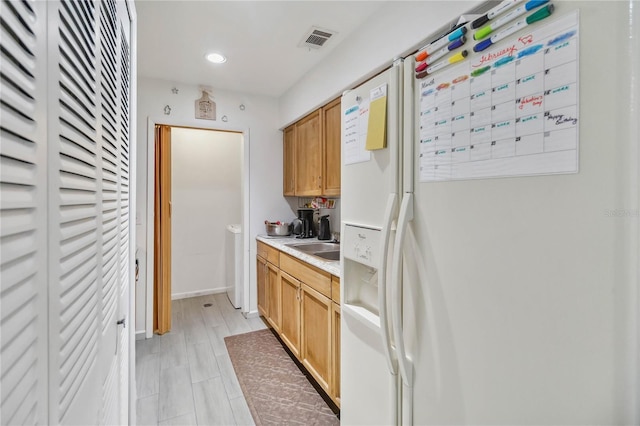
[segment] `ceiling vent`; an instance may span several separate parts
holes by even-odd
[[[337,33],[336,31],[329,30],[313,26],[304,36],[298,46],[299,47],[304,47],[318,49],[322,47],[329,39]]]

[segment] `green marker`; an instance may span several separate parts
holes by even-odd
[[[497,33],[490,38],[477,43],[473,48],[476,53],[484,50],[490,46],[531,24],[547,17],[551,15],[554,9],[554,4],[549,4],[541,8],[524,19],[521,19],[505,29]]]
[[[535,8],[548,2],[548,0],[531,0],[524,5],[517,8],[503,16],[497,19],[492,23],[481,28],[476,31],[472,37],[476,40],[481,40],[494,31],[516,18]]]

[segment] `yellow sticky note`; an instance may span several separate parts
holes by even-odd
[[[386,148],[386,96],[381,96],[374,100],[370,104],[369,111],[367,137],[365,146],[366,150],[376,150]]]

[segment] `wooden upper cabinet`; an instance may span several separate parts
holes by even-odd
[[[336,196],[340,195],[341,179],[341,99],[337,98],[322,108],[323,112],[324,157],[323,170],[323,188],[322,195],[331,196]]]
[[[296,196],[316,196],[321,195],[322,189],[322,177],[323,151],[321,117],[321,110],[317,110],[296,123],[295,172]]]
[[[283,143],[283,196],[339,196],[341,180],[341,99],[338,98],[321,108],[313,112],[284,130]]]
[[[295,155],[296,129],[296,125],[291,125],[284,130],[283,147],[283,196],[294,196],[296,191],[295,180],[295,166],[296,162]]]

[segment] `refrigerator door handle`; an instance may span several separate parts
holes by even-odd
[[[403,291],[402,271],[403,257],[402,259],[404,240],[408,224],[413,218],[413,193],[405,193],[403,197],[400,209],[394,247],[391,276],[392,289],[391,296],[392,322],[399,367],[403,383],[407,388],[412,388],[413,384],[413,366],[412,362],[407,355],[404,340],[402,317]]]
[[[391,236],[391,228],[397,205],[398,194],[390,193],[388,199],[384,217],[383,228],[384,232],[381,241],[380,253],[382,254],[378,273],[378,301],[380,324],[381,332],[385,354],[389,370],[393,375],[397,375],[397,361],[395,358],[395,352],[391,342],[389,314],[387,309],[388,305],[387,300],[387,263],[389,256],[389,243]]]

